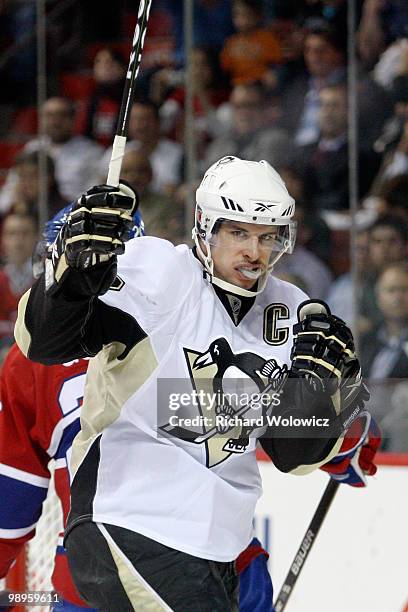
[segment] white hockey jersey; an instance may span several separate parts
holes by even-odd
[[[98,299],[134,318],[146,334],[122,359],[123,345],[113,341],[90,360],[81,419],[82,429],[74,441],[72,460],[72,509],[74,523],[84,518],[128,528],[173,548],[193,555],[218,561],[232,561],[250,543],[255,506],[262,490],[255,454],[256,440],[239,426],[225,434],[210,432],[200,417],[213,408],[202,392],[211,388],[212,379],[222,384],[242,378],[257,388],[262,364],[273,358],[279,365],[290,364],[293,325],[297,319],[297,306],[308,297],[295,286],[271,276],[264,290],[238,325],[231,318],[210,284],[204,279],[202,265],[186,245],[176,247],[158,238],[144,237],[128,242],[125,255],[118,257],[118,278],[117,287]],[[202,442],[179,438],[177,433],[187,421],[184,417],[191,417],[192,428],[202,433]],[[175,410],[182,398],[172,394],[170,409],[168,389],[194,393],[196,399]],[[231,309],[239,308],[239,295]]]

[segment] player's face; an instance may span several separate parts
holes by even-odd
[[[276,226],[261,225],[231,221],[223,221],[215,237],[214,243],[211,247],[211,253],[214,264],[214,274],[219,278],[229,283],[245,289],[252,289],[256,284],[259,277],[267,271],[270,259],[276,243],[278,230]]]

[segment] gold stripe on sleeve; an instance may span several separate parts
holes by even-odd
[[[25,324],[25,313],[31,290],[28,290],[21,298],[18,305],[18,316],[14,330],[15,339],[20,349],[27,358],[28,353],[31,343],[31,336]]]

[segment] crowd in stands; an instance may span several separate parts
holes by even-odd
[[[226,154],[253,160],[267,159],[282,175],[297,202],[298,238],[294,254],[280,260],[274,273],[302,287],[310,296],[327,300],[334,313],[351,323],[358,342],[364,374],[383,390],[376,392],[375,411],[384,429],[386,450],[408,450],[408,371],[408,3],[404,0],[356,0],[357,15],[356,32],[358,72],[358,211],[355,217],[350,214],[349,165],[347,29],[348,0],[194,0],[194,41],[191,64],[197,179],[210,164]],[[98,22],[91,23],[91,8],[100,11],[100,2],[79,3],[58,20],[50,19],[50,39],[61,44],[48,50],[53,75],[46,100],[41,110],[45,134],[39,139],[36,132],[34,48],[30,41],[5,67],[0,63],[0,78],[8,85],[0,90],[0,182],[1,257],[0,280],[0,354],[11,344],[17,301],[32,281],[30,255],[38,233],[39,148],[46,148],[48,212],[50,216],[88,188],[106,180],[135,17],[134,3],[123,1],[115,5],[115,15],[105,7]],[[183,2],[179,0],[156,0],[153,5],[140,75],[130,116],[129,136],[121,175],[138,189],[146,232],[178,243],[188,240],[185,206],[188,189],[185,176],[186,57],[183,30]],[[0,53],[15,42],[16,32],[33,19],[33,4],[10,0],[0,5],[0,24],[10,35],[1,42]],[[67,37],[63,19],[79,24],[74,36]],[[350,251],[350,227],[356,225],[352,274]],[[16,80],[18,66],[25,68]],[[31,96],[20,91],[31,87]]]

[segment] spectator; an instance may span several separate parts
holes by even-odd
[[[166,239],[175,244],[181,243],[184,238],[184,223],[183,208],[177,204],[177,202],[167,195],[155,192],[152,188],[152,182],[153,176],[152,167],[148,156],[141,150],[128,150],[125,154],[122,165],[121,174],[121,178],[127,180],[136,190],[140,198],[140,205],[139,210],[145,225],[147,234]]]
[[[375,197],[375,208],[383,215],[388,214],[401,217],[408,224],[408,172],[404,174],[399,174],[390,179],[386,180],[381,184]],[[370,197],[366,202],[371,201],[373,199]]]
[[[402,222],[400,218],[387,215],[377,220],[371,227],[369,231],[370,236],[369,253],[370,264],[373,271],[378,274],[387,264],[397,262],[403,260],[407,255],[407,250],[408,230],[406,225]]]
[[[300,20],[295,18],[290,11],[285,16],[285,10],[279,10],[272,22],[268,24],[268,28],[278,40],[282,56],[282,63],[274,67],[273,71],[268,71],[263,78],[264,85],[269,89],[275,91],[282,91],[295,79],[304,72],[303,51],[304,31],[300,24]]]
[[[361,310],[362,286],[364,278],[369,271],[369,235],[367,230],[363,230],[358,232],[355,245],[356,275],[357,284],[355,285],[351,272],[346,273],[337,278],[330,288],[326,301],[333,312],[347,323],[357,334],[364,329],[364,323],[361,330],[358,324],[355,320],[354,305],[355,294],[356,296],[357,315]]]
[[[384,449],[388,452],[408,452],[408,386],[406,380],[398,381],[394,379],[391,389],[391,393],[389,399],[389,403],[383,403],[383,405],[389,406],[390,409],[381,421],[381,427],[384,437]]]
[[[181,171],[183,152],[181,145],[161,136],[158,107],[148,99],[134,102],[131,110],[129,124],[129,139],[126,150],[139,150],[149,157],[152,168],[153,176],[151,189],[156,193],[171,194],[181,181]],[[101,181],[106,179],[112,149],[110,148],[105,153],[100,163],[100,169]]]
[[[72,201],[81,193],[97,182],[98,177],[97,168],[103,149],[88,138],[74,134],[75,111],[72,102],[65,98],[54,97],[47,100],[42,109],[45,125],[45,135],[43,139],[35,139],[28,142],[23,150],[26,154],[36,151],[43,145],[48,153],[53,159],[55,164],[55,174],[60,194],[68,201]],[[0,213],[4,214],[10,209],[17,179],[16,173],[11,171],[0,193]]]
[[[256,161],[263,159],[267,160],[271,165],[283,164],[288,160],[290,151],[290,142],[288,134],[281,128],[267,123],[266,119],[267,103],[265,91],[261,84],[256,83],[235,86],[230,97],[230,102],[232,109],[232,127],[228,133],[215,139],[208,147],[204,164],[207,168],[218,159],[226,155],[233,155],[244,159]]]
[[[204,149],[211,137],[218,135],[221,128],[216,111],[223,103],[227,102],[229,96],[228,79],[220,68],[217,54],[210,47],[195,47],[192,51],[192,75],[194,118],[198,156],[203,157]],[[160,109],[160,115],[164,131],[171,134],[177,135],[177,127],[184,119],[184,113],[186,93],[185,86],[174,89]],[[163,88],[169,90],[170,82],[174,77],[174,71],[163,69],[154,76],[156,95],[157,99],[161,99],[162,95],[159,90]]]
[[[399,378],[408,378],[408,357],[407,353],[408,331],[408,266],[406,261],[389,264],[384,267],[378,278],[376,285],[377,302],[381,316],[376,327],[363,337],[361,351],[361,363],[364,375],[372,379]]]
[[[372,395],[370,403],[370,410],[378,420],[380,425],[384,432],[384,450],[399,452],[408,450],[408,417],[407,388],[406,381],[398,384],[396,379],[408,379],[408,266],[406,261],[403,262],[390,264],[383,269],[379,276],[376,286],[377,300],[381,316],[375,328],[364,336],[361,343],[361,363],[363,374],[370,379],[370,388]]]
[[[349,211],[349,189],[348,176],[349,172],[347,118],[347,89],[345,84],[340,83],[322,88],[319,94],[319,103],[320,107],[318,117],[319,137],[316,143],[297,148],[296,158],[299,166],[303,166],[305,178],[305,188],[308,200],[317,212],[330,211]],[[380,164],[380,157],[371,151],[367,151],[360,147],[359,156],[359,195],[364,196],[368,191]]]
[[[89,100],[83,120],[83,127],[81,131],[88,137],[95,140],[105,147],[111,146],[116,129],[117,119],[123,92],[123,87],[126,70],[126,65],[124,60],[120,53],[110,48],[106,47],[98,51],[95,57],[93,68],[93,73],[95,84],[95,90]]]
[[[381,53],[389,44],[398,39],[408,36],[408,7],[405,0],[365,0],[357,38],[360,56],[366,68],[371,69]]]
[[[380,218],[373,224],[369,230],[369,261],[370,269],[365,275],[365,279],[362,292],[360,326],[365,331],[372,329],[383,319],[377,303],[375,287],[380,274],[387,265],[405,260],[407,256],[408,229],[404,222],[398,217],[394,217],[389,215]]]
[[[394,146],[391,145],[383,158],[381,166],[372,187],[372,194],[377,197],[381,191],[382,184],[389,179],[391,179],[395,176],[408,173],[408,94],[407,96],[407,103],[404,110],[405,116],[401,124],[398,135],[399,137]]]
[[[294,133],[296,142],[299,146],[316,142],[319,135],[318,117],[319,109],[319,93],[323,87],[344,81],[346,72],[343,41],[335,31],[327,27],[322,26],[311,30],[307,33],[304,44],[304,59],[308,73],[301,76],[286,90],[285,94],[287,113],[286,118],[288,126]]]
[[[10,344],[14,341],[13,336],[14,325],[17,315],[17,308],[20,297],[30,288],[33,280],[32,274],[31,257],[37,238],[37,226],[35,218],[30,215],[11,212],[5,217],[1,231],[1,245],[4,264],[0,268],[0,340],[2,345]]]
[[[399,69],[398,75],[393,79],[392,86],[392,93],[394,104],[393,113],[385,123],[381,134],[374,144],[374,149],[379,153],[384,155],[381,166],[372,188],[372,195],[377,196],[383,182],[397,175],[404,173],[408,173],[408,41],[405,58]]]
[[[38,218],[39,183],[39,151],[34,151],[30,153],[21,153],[17,158],[14,167],[17,178],[15,185],[15,190],[12,199],[12,211],[30,215]],[[48,212],[49,216],[53,216],[58,210],[67,205],[67,201],[63,198],[59,192],[55,177],[55,172],[54,163],[51,157],[46,155],[47,179],[47,194]]]
[[[304,45],[304,59],[308,73],[301,75],[286,88],[284,93],[285,123],[286,127],[292,131],[298,147],[316,142],[319,136],[319,118],[320,92],[324,87],[344,82],[346,75],[346,63],[344,41],[344,32],[338,31],[327,25],[321,24],[310,29],[306,35]],[[360,140],[366,148],[370,147],[381,132],[381,128],[390,110],[390,101],[383,89],[367,77],[361,77],[358,84]],[[375,114],[376,122],[371,120]]]
[[[273,66],[282,61],[282,54],[278,40],[272,32],[262,27],[263,15],[262,0],[232,0],[232,18],[236,33],[227,39],[221,53],[221,63],[224,70],[230,74],[234,85],[238,85],[263,79]]]

